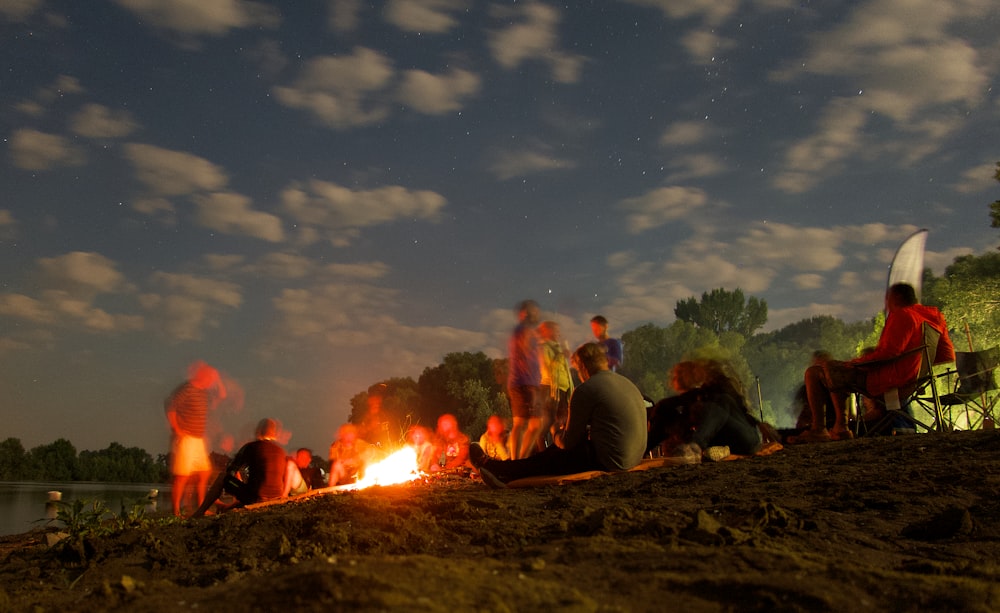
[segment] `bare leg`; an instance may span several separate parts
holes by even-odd
[[[189,476],[174,475],[171,494],[173,511],[173,515],[180,517],[181,515],[181,508]]]
[[[518,458],[524,458],[528,457],[534,453],[536,448],[537,442],[541,433],[541,417],[530,417],[527,421],[527,426],[522,438],[520,450]]]
[[[197,491],[197,503],[195,508],[199,508],[204,501],[208,486],[208,482],[210,475],[210,471],[200,471],[194,475],[197,479],[196,485]]]
[[[831,395],[828,389],[823,365],[816,364],[807,368],[804,377],[807,400],[812,417],[811,431],[826,431],[826,402]],[[838,423],[842,419],[838,411]],[[840,403],[843,404],[843,398]]]
[[[527,420],[522,417],[513,417],[510,435],[510,447],[511,459],[519,459],[523,456],[520,455],[522,441],[525,437],[525,432],[527,428]]]

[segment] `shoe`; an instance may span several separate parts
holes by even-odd
[[[483,481],[492,489],[504,489],[507,487],[506,483],[501,480],[495,475],[487,469],[483,467],[478,467],[478,472]]]
[[[489,457],[478,443],[471,443],[469,450],[469,458],[470,462],[475,468],[479,469],[485,464]]]
[[[834,430],[829,432],[830,436],[832,440],[837,441],[850,440],[854,438],[854,435],[852,431],[848,429],[844,429],[842,430]]]
[[[824,428],[820,430],[807,430],[797,435],[791,435],[787,437],[786,442],[791,445],[801,444],[831,442],[833,439],[829,431]]]
[[[704,454],[706,459],[712,462],[719,462],[731,455],[730,447],[726,446],[712,446],[707,449]]]

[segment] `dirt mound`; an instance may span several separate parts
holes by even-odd
[[[1000,609],[1000,500],[1000,432],[976,432],[877,438],[787,448],[771,456],[613,475],[566,486],[494,491],[477,481],[460,477],[322,496],[214,517],[127,529],[117,534],[83,538],[81,548],[47,547],[42,531],[0,541],[0,610],[119,610],[174,611],[187,608],[235,610],[582,611],[758,611],[929,610],[994,611]]]

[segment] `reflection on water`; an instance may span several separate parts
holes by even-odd
[[[35,528],[47,526],[47,521],[58,526],[54,520],[59,509],[58,500],[70,504],[77,500],[86,502],[103,501],[109,510],[115,513],[121,513],[123,507],[128,510],[138,503],[145,502],[147,514],[158,510],[160,497],[164,499],[163,505],[169,509],[169,487],[162,484],[139,484],[83,482],[60,483],[46,482],[0,482],[0,536],[27,532]]]

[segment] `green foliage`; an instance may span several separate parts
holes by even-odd
[[[16,438],[8,438],[0,443],[0,480],[7,481],[23,480],[28,478],[28,461],[26,452],[20,440]]]
[[[504,387],[495,374],[495,363],[482,352],[448,353],[441,364],[424,370],[417,382],[420,404],[418,416],[421,423],[433,428],[439,415],[450,413],[458,418],[460,428],[471,436],[481,434],[469,420],[475,420],[486,410],[499,410],[496,398],[504,393]]]
[[[44,481],[71,481],[76,479],[78,474],[78,461],[76,448],[67,440],[61,437],[52,443],[32,448],[28,455],[30,479]]]
[[[719,288],[702,294],[700,301],[693,297],[678,301],[673,312],[678,319],[712,331],[717,335],[728,331],[735,332],[747,339],[767,322],[767,302],[752,296],[747,300],[740,288],[731,291]]]
[[[162,469],[145,450],[137,447],[127,448],[114,441],[106,449],[98,451],[81,451],[78,458],[77,469],[78,479],[92,481],[146,483],[160,482],[163,476]]]
[[[652,324],[646,324],[623,334],[622,340],[627,352],[620,373],[632,380],[647,397],[653,400],[661,399],[667,395],[667,374],[673,365],[698,351],[703,351],[711,347],[720,347],[718,336],[710,330],[696,326],[689,322],[677,320],[668,327],[659,327]]]
[[[991,203],[990,207],[991,227],[995,228],[1000,227],[1000,199]],[[997,162],[994,178],[998,181],[1000,181],[1000,162]]]
[[[965,338],[968,325],[968,334],[975,349],[984,349],[1000,344],[1000,253],[992,251],[978,256],[972,255],[961,256],[945,269],[943,276],[926,275],[924,283],[924,302],[940,307],[949,325],[951,334],[958,350],[968,349],[969,342],[961,343],[960,339]]]

